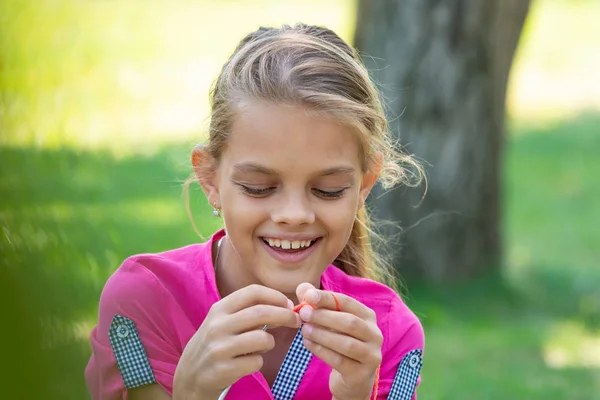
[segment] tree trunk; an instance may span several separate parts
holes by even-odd
[[[401,223],[403,230],[400,244],[392,255],[397,269],[403,277],[419,276],[435,282],[446,280],[464,280],[484,272],[500,268],[502,251],[500,215],[501,186],[501,167],[507,81],[514,54],[529,7],[529,0],[360,0],[355,44],[379,85],[385,100],[391,131],[400,138],[407,151],[424,161],[429,180],[428,190],[423,200],[424,185],[418,190],[401,189],[384,194],[377,188],[372,204],[376,217]]]

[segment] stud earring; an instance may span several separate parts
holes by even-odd
[[[216,206],[216,202],[213,202],[213,208],[214,208],[213,212],[213,216],[216,217],[221,217],[221,211]]]

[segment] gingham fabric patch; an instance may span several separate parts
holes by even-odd
[[[415,349],[405,355],[402,360],[399,366],[387,400],[408,400],[412,399],[423,362],[422,359],[422,350],[418,349]]]
[[[303,338],[300,327],[285,358],[276,378],[272,388],[272,393],[275,400],[292,400],[308,366],[312,355],[304,346],[302,342]]]
[[[148,360],[147,355],[138,334],[137,330],[133,321],[125,317],[116,314],[113,318],[109,332],[109,339],[124,383],[126,388],[130,389],[154,383],[156,382],[154,375]]]

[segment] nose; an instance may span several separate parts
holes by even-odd
[[[315,214],[311,206],[310,201],[304,193],[290,193],[281,197],[281,201],[280,201],[271,215],[273,221],[278,224],[284,224],[292,226],[310,224],[315,221]]]

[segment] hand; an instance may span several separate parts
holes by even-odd
[[[381,351],[383,336],[377,325],[375,312],[356,300],[343,294],[335,293],[335,297],[339,301],[340,311],[331,292],[316,289],[310,283],[303,283],[298,286],[296,293],[299,299],[303,299],[309,305],[299,309],[300,317],[305,323],[302,329],[305,348],[333,368],[329,381],[329,386],[335,400],[369,400],[372,391],[377,370],[382,358]]]
[[[260,328],[266,325],[270,327],[281,326],[298,329],[301,323],[298,315],[293,312],[293,303],[282,293],[263,286],[252,285],[234,292],[213,305],[203,323],[185,347],[175,372],[173,394],[175,399],[217,399],[221,391],[241,378],[260,370],[263,365],[262,353],[271,350],[275,344],[273,336]]]

